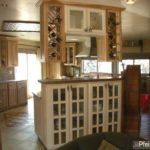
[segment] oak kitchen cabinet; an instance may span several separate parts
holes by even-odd
[[[68,84],[65,79],[65,83],[59,83],[53,84],[46,83],[42,84],[42,91],[40,100],[35,99],[36,107],[35,105],[36,118],[35,120],[36,132],[44,144],[48,149],[54,149],[60,146],[65,143],[82,136],[93,133],[108,132],[106,131],[115,132],[121,132],[121,106],[122,102],[121,95],[121,87],[122,85],[121,80],[111,81],[112,80],[102,81],[88,81],[71,83],[70,80]],[[40,124],[44,129],[42,132],[38,124],[38,120],[43,120]]]
[[[27,102],[27,81],[18,81],[17,84],[17,98],[18,102],[16,103],[20,104],[23,104]]]
[[[98,9],[94,9],[82,7],[68,6],[66,6],[65,9],[65,15],[66,13],[65,20],[65,27],[66,33],[68,32],[70,33],[79,34],[102,35],[106,33],[105,18],[105,10]]]
[[[7,83],[0,83],[0,111],[2,111],[6,109],[7,109],[8,105],[8,87]]]
[[[17,105],[17,87],[16,82],[11,82],[9,83],[8,84],[8,92],[9,98],[8,105],[9,109],[11,107],[13,107]]]
[[[0,111],[3,111],[8,109],[11,108],[22,105],[27,103],[27,81],[25,80],[14,81],[16,80],[12,81],[6,81],[2,83],[0,83]]]
[[[1,59],[0,64],[0,66],[10,67],[13,66],[17,66],[18,64],[18,51],[17,44],[17,40],[16,38],[4,37],[0,37],[0,61]]]

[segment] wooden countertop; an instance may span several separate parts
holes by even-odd
[[[97,79],[93,78],[72,78],[58,79],[47,79],[39,80],[40,83],[45,84],[52,84],[67,83],[71,83],[86,82],[91,82],[104,81],[108,81],[112,80],[110,81],[122,80],[122,78],[120,77],[103,77],[99,78],[95,78]]]

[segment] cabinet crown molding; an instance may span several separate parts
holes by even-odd
[[[91,3],[86,3],[86,4],[82,2],[73,2],[58,0],[39,0],[36,5],[40,6],[39,7],[44,3],[54,4],[52,3],[57,4],[66,5],[75,6],[86,7],[93,8],[106,9],[110,10],[108,9],[113,10],[123,11],[126,9],[123,7],[113,6],[105,5],[97,4],[93,3],[95,4]]]

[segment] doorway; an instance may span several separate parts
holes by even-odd
[[[40,63],[37,58],[36,53],[25,53],[21,52],[19,53],[18,54],[18,65],[15,69],[15,77],[16,79],[27,80],[27,90],[28,98],[34,97],[33,96],[33,92],[41,91],[40,90],[40,84],[38,82],[39,79],[41,79],[41,67]]]

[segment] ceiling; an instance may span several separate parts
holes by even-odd
[[[149,8],[150,4],[150,0],[136,0],[136,3],[132,5],[128,5],[123,1],[125,0],[92,0],[92,2],[102,4],[118,6],[125,7],[126,9],[122,14],[122,33],[123,39],[129,39],[133,40],[137,39],[139,40],[146,39],[150,39],[150,10]],[[0,27],[4,20],[13,20],[34,21],[40,21],[40,14],[39,7],[34,6],[38,0],[0,0]],[[17,36],[21,38],[22,39],[26,39],[30,40],[39,41],[40,39],[40,35],[39,33],[29,32],[31,33],[25,32],[19,32],[15,33],[5,32],[0,31],[0,34],[4,34]],[[7,3],[7,7],[2,7],[2,2]],[[80,0],[79,1],[84,2],[88,2],[87,1],[91,2],[91,0]],[[79,0],[73,0],[76,1],[78,1]],[[74,1],[70,0],[68,1]]]

